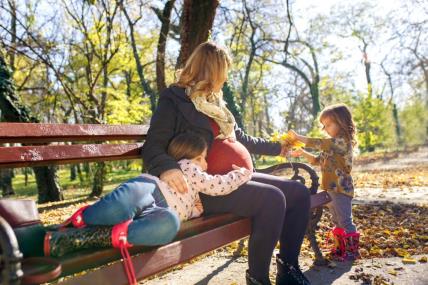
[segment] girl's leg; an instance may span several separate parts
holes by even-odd
[[[83,211],[83,219],[87,225],[115,225],[133,218],[144,210],[144,208],[148,207],[154,204],[155,200],[153,193],[158,186],[155,182],[144,177],[137,177],[131,179],[120,185],[114,190]]]
[[[340,227],[340,224],[338,220],[338,214],[336,212],[335,207],[333,203],[334,202],[329,202],[326,206],[328,207],[329,211],[330,212],[332,216],[332,220],[334,224],[336,227]]]
[[[339,227],[344,228],[347,233],[352,233],[357,231],[356,227],[353,222],[352,217],[352,197],[339,193],[329,193],[332,199],[331,203],[334,210]]]
[[[177,233],[180,227],[180,222],[178,216],[175,211],[174,211],[169,208],[165,208],[157,206],[153,206],[145,209],[141,215],[135,218],[128,228],[128,240],[131,244],[138,245],[144,245],[151,246],[165,244],[173,240]]]
[[[200,194],[201,200],[203,204],[205,214],[230,213],[245,217],[251,217],[252,221],[252,230],[249,241],[249,255],[248,259],[249,265],[249,275],[264,284],[270,284],[269,279],[269,267],[272,254],[281,233],[285,210],[285,200],[284,195],[278,188],[274,186],[253,181],[249,181],[230,194],[223,196],[211,196]]]
[[[276,176],[259,173],[255,173],[252,180],[267,184],[273,185],[279,188],[284,194],[286,201],[286,210],[280,238],[280,257],[285,261],[294,266],[298,266],[298,259],[301,247],[308,224],[310,211],[310,192],[304,185],[299,182],[284,179]]]

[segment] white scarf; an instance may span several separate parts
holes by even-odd
[[[231,112],[227,109],[226,104],[223,99],[223,95],[222,91],[215,93],[213,92],[206,96],[196,96],[194,97],[190,96],[191,92],[191,88],[186,88],[186,93],[190,98],[194,105],[197,110],[202,113],[213,119],[218,125],[220,129],[220,134],[215,138],[224,139],[229,138],[236,139],[234,128],[235,126],[235,120]]]

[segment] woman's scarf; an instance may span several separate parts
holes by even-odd
[[[229,138],[236,139],[234,128],[235,126],[235,120],[231,112],[227,109],[226,104],[223,99],[223,95],[222,91],[216,93],[212,92],[205,96],[190,96],[191,92],[191,88],[186,88],[186,93],[190,98],[194,105],[197,110],[202,113],[213,119],[218,125],[220,129],[220,134],[215,138],[224,139]]]

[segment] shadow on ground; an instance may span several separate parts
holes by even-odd
[[[352,261],[348,261],[344,262],[337,263],[336,268],[330,268],[318,266],[312,266],[311,268],[304,272],[305,276],[310,280],[312,285],[323,285],[332,284],[336,280],[340,278],[345,274],[349,272],[352,268]]]

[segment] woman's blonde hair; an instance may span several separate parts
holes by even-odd
[[[169,155],[178,161],[182,159],[192,159],[197,157],[200,155],[208,148],[206,140],[201,136],[197,134],[190,132],[184,132],[186,133],[181,133],[174,137],[170,143],[167,150]]]
[[[351,112],[348,106],[344,104],[335,104],[337,105],[332,105],[325,108],[321,113],[319,119],[320,123],[323,119],[329,118],[335,122],[340,128],[340,131],[342,135],[351,142],[354,147],[357,143],[356,138],[356,127],[354,122],[352,116]]]
[[[214,91],[214,88],[221,86],[226,81],[228,70],[231,65],[231,61],[230,57],[225,49],[212,42],[204,42],[195,49],[186,62],[184,68],[178,71],[178,80],[175,85],[186,88],[192,88],[190,96],[194,97],[209,94]]]

